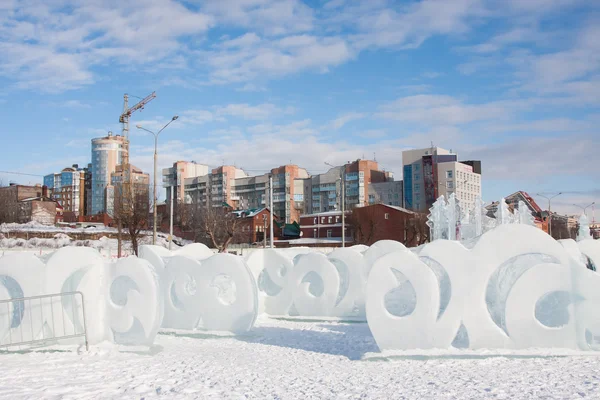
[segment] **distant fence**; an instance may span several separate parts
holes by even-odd
[[[89,350],[85,313],[84,298],[83,293],[77,291],[28,297],[14,298],[6,300],[0,300],[0,348],[6,348],[23,345],[46,344],[62,340],[83,337],[85,341],[86,350]]]

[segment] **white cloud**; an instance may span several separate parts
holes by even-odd
[[[505,105],[499,103],[479,104],[466,104],[453,97],[444,95],[426,95],[422,94],[400,98],[393,102],[382,106],[380,112],[376,114],[379,117],[394,120],[407,122],[420,123],[426,125],[458,125],[478,121],[502,118],[506,116],[509,111]]]
[[[225,24],[259,30],[268,35],[279,35],[312,30],[314,18],[312,9],[299,0],[208,0],[200,1],[206,13],[216,15],[217,20]]]
[[[262,42],[257,45],[253,44],[242,48],[232,50],[225,47],[215,50],[200,52],[199,57],[210,67],[211,82],[219,84],[237,82],[243,82],[266,76],[272,77],[278,77],[305,70],[314,70],[325,73],[329,68],[342,64],[352,58],[354,54],[348,44],[343,39],[334,37],[321,37],[304,35],[287,37],[277,41]]]
[[[279,114],[290,114],[294,112],[294,108],[289,107],[282,109],[270,103],[261,104],[254,106],[244,103],[240,104],[230,104],[225,106],[217,107],[214,113],[218,116],[230,116],[250,120],[264,120]]]
[[[347,124],[352,121],[358,120],[366,117],[366,113],[351,112],[340,116],[332,121],[329,126],[333,129],[335,130],[339,130],[340,129]]]
[[[212,24],[212,17],[189,10],[180,3],[172,0],[148,0],[143,6],[125,2],[110,1],[98,3],[67,0],[55,2],[32,0],[14,3],[4,19],[0,21],[0,74],[15,80],[17,88],[49,92],[60,92],[96,82],[92,67],[110,62],[129,66],[159,61],[167,55],[175,54],[181,47],[178,38],[187,35],[197,35],[206,31]]]
[[[236,91],[243,92],[262,92],[266,91],[266,88],[262,86],[257,85],[253,83],[247,83],[241,87],[236,89]]]

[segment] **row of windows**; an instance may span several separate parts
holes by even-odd
[[[325,224],[326,222],[330,224],[333,223],[334,219],[334,217],[330,216],[328,217],[322,217],[320,218],[320,222],[321,224]],[[319,223],[319,219],[318,217],[314,217],[313,224],[315,224],[315,225]],[[335,223],[340,223],[340,216],[335,216]]]

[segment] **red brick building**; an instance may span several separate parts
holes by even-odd
[[[263,208],[261,209],[254,209],[238,211],[234,211],[242,220],[240,230],[241,233],[240,238],[237,242],[242,243],[255,243],[264,241],[265,237],[269,238],[270,222],[270,212],[268,208]],[[274,235],[277,235],[277,226],[274,224]],[[274,222],[278,219],[274,214]]]
[[[408,247],[414,247],[428,241],[429,229],[425,223],[427,219],[425,214],[418,213],[399,207],[381,204],[372,205],[353,209],[350,218],[347,218],[347,227],[355,243],[369,245],[381,240],[393,240],[398,241],[404,244]]]
[[[342,214],[340,210],[320,213],[304,215],[300,217],[300,225],[303,239],[341,239],[342,235]],[[350,240],[349,231],[348,219],[351,213],[347,210],[346,215],[346,235]]]

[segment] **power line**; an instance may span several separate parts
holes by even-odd
[[[16,175],[28,176],[43,177],[45,177],[42,175],[34,174],[18,172],[10,171],[0,171],[0,173]]]

